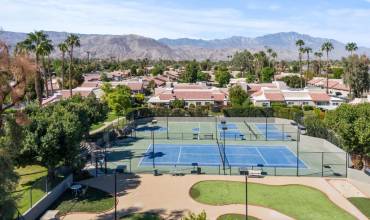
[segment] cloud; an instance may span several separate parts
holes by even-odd
[[[321,1],[309,3],[311,10],[297,10],[307,7],[307,3],[284,1],[279,2],[267,0],[243,0],[226,2],[217,0],[204,0],[201,4],[196,1],[186,4],[181,1],[127,0],[65,0],[61,1],[55,0],[0,0],[2,11],[0,15],[0,26],[7,30],[27,32],[35,30],[47,30],[102,34],[136,34],[156,38],[166,37],[173,38],[184,37],[209,39],[229,37],[233,35],[240,35],[252,37],[264,34],[288,31],[294,31],[323,37],[338,38],[343,41],[356,41],[360,43],[365,43],[370,46],[368,38],[363,36],[370,32],[367,22],[370,14],[370,7],[350,7],[346,5],[336,5],[336,9],[329,5],[323,5]]]

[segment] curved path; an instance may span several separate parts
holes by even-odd
[[[208,217],[212,220],[223,214],[232,213],[245,214],[245,205],[235,205],[215,206],[198,203],[189,196],[189,190],[193,184],[199,181],[206,180],[221,180],[244,181],[244,176],[222,176],[200,175],[202,176],[190,175],[181,177],[177,177],[166,175],[156,177],[149,174],[142,174],[144,175],[132,176],[123,175],[118,177],[118,189],[120,190],[118,206],[119,216],[132,212],[142,212],[149,211],[156,212],[168,219],[180,219],[182,215],[186,213],[190,210],[197,213],[205,210]],[[368,219],[323,178],[307,177],[266,177],[258,179],[248,179],[252,182],[274,185],[295,184],[299,184],[314,187],[325,193],[329,198],[333,202],[360,220]],[[278,219],[293,219],[285,215],[274,210],[258,206],[248,205],[249,215],[262,219]],[[84,183],[111,193],[114,188],[112,176],[104,176],[84,181]],[[113,210],[106,213],[100,214],[72,213],[62,218],[66,220],[101,219],[113,219]]]

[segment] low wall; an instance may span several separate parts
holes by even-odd
[[[27,220],[32,220],[36,219],[49,208],[50,205],[59,198],[62,193],[66,190],[73,181],[73,175],[71,174],[49,192],[36,203],[35,203],[33,207],[26,211],[23,215],[23,217]]]
[[[370,176],[364,173],[363,171],[359,170],[352,169],[348,169],[348,180],[355,186],[363,193],[368,197],[370,197]]]

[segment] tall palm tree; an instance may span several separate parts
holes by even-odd
[[[50,68],[50,60],[49,56],[54,49],[53,45],[51,40],[46,38],[43,43],[44,46],[41,54],[42,58],[43,67],[44,73],[44,82],[46,94],[46,97],[49,97],[48,81],[48,77],[50,79],[51,87],[52,87],[51,77]],[[46,62],[45,57],[47,57],[47,61]],[[53,89],[51,88],[52,89],[52,93],[53,93]]]
[[[310,69],[310,53],[312,53],[312,48],[308,47],[304,47],[306,48],[303,48],[303,51],[306,53],[307,57],[307,69],[306,73],[309,73]],[[306,84],[306,79],[305,82]],[[306,76],[307,78],[307,75]]]
[[[275,69],[275,62],[278,55],[277,54],[274,50],[271,54],[271,56],[273,60],[273,66]]]
[[[299,68],[301,80],[301,88],[303,87],[302,72],[302,64],[301,66],[302,60],[302,53],[303,47],[305,44],[305,43],[303,40],[299,39],[298,39],[295,44],[296,44],[297,48],[298,46],[299,58]]]
[[[72,74],[73,56],[74,48],[76,47],[80,47],[80,41],[78,36],[74,34],[70,34],[65,41],[68,47],[68,51],[70,58],[69,69],[69,73],[68,77],[69,82],[70,98],[72,95]]]
[[[349,53],[350,51],[350,56],[352,60],[352,64],[350,69],[349,67],[350,72],[347,72],[345,75],[345,80],[344,80],[347,85],[348,83],[349,89],[349,96],[351,96],[352,92],[352,88],[351,84],[352,78],[352,72],[353,74],[355,70],[354,69],[353,56],[354,52],[358,49],[357,44],[354,42],[350,42],[346,44],[345,48]]]
[[[267,52],[269,56],[270,57],[274,51],[270,48],[267,48]],[[268,61],[269,67],[271,67],[270,58]]]
[[[65,55],[68,50],[68,46],[65,42],[61,42],[63,43],[58,44],[58,47],[62,54],[62,70],[61,75],[62,79],[61,86],[63,90],[64,88],[64,84],[65,78],[64,80],[65,72]]]
[[[345,48],[349,53],[350,51],[350,55],[353,56],[353,54],[358,48],[356,43],[354,42],[350,42],[346,44]]]
[[[35,86],[36,93],[39,105],[41,106],[42,104],[42,92],[40,83],[41,81],[40,61],[40,57],[42,57],[50,43],[47,38],[48,36],[42,31],[36,31],[28,34],[26,39],[18,44],[19,48],[18,49],[23,51],[27,51],[35,54],[36,62]]]
[[[318,52],[320,51],[314,53],[315,57],[319,58],[318,59],[319,67],[319,75],[321,75],[321,57],[323,56],[322,52]]]
[[[327,95],[329,93],[328,90],[328,84],[329,86],[328,82],[329,66],[329,52],[333,50],[334,48],[333,44],[329,41],[327,41],[323,43],[321,49],[323,51],[326,53],[327,62],[326,63],[327,67],[326,78],[326,91]]]

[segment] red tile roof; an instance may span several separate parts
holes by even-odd
[[[207,100],[222,101],[226,98],[225,94],[220,92],[202,91],[175,91],[172,93],[171,91],[167,91],[160,94],[159,93],[159,98],[162,100],[185,99],[183,100]]]
[[[281,93],[265,93],[265,96],[268,100],[273,101],[283,101],[285,100],[283,94]]]
[[[312,101],[328,101],[326,102],[330,101],[330,97],[325,93],[309,93],[310,97],[311,95]]]

